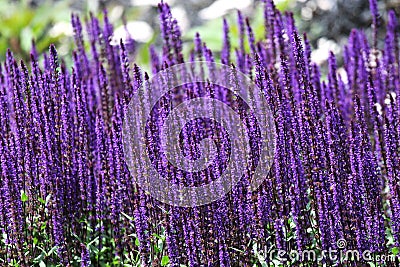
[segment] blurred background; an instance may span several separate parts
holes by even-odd
[[[55,44],[61,56],[67,56],[74,48],[70,18],[71,12],[78,13],[83,20],[91,12],[102,18],[102,10],[107,8],[110,21],[115,25],[115,41],[124,36],[122,21],[126,21],[129,32],[136,41],[136,53],[141,55],[135,57],[138,64],[149,64],[148,47],[151,42],[159,45],[157,4],[159,0],[49,0],[24,0],[18,1],[0,0],[0,60],[3,61],[7,48],[11,49],[18,58],[28,60],[32,42],[34,38],[39,53],[46,51],[51,43]],[[289,10],[293,12],[298,26],[301,32],[307,32],[314,48],[313,59],[318,63],[323,63],[327,59],[329,49],[340,55],[340,47],[345,43],[352,28],[366,29],[367,33],[371,23],[368,0],[274,0],[280,10]],[[197,31],[210,48],[217,51],[221,49],[222,35],[222,16],[226,17],[230,23],[233,33],[235,32],[236,9],[240,9],[246,15],[250,17],[256,36],[260,38],[263,34],[263,16],[262,3],[258,0],[163,0],[171,6],[173,15],[178,19],[185,40],[192,40]],[[382,15],[379,35],[383,38],[387,10],[394,8],[399,15],[400,7],[400,0],[383,0],[378,3]]]

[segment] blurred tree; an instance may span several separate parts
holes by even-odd
[[[159,48],[160,39],[156,38],[158,30],[157,0],[23,0],[19,1],[3,0],[0,4],[0,59],[3,60],[8,47],[20,58],[28,59],[31,46],[31,40],[35,39],[39,53],[46,51],[51,43],[55,44],[61,56],[68,54],[73,49],[72,30],[69,23],[71,12],[77,12],[84,16],[90,11],[96,14],[101,14],[102,9],[107,9],[110,20],[118,29],[124,20],[130,25],[129,30],[133,37],[138,43],[136,52],[141,55],[134,60],[143,65],[149,63],[148,46],[151,41]],[[274,0],[280,10],[292,10],[296,18],[296,22],[301,32],[307,32],[312,44],[315,49],[314,58],[318,63],[322,63],[326,60],[328,51],[332,50],[336,53],[340,53],[340,46],[345,43],[352,28],[368,29],[371,23],[368,0]],[[182,29],[185,40],[191,40],[197,31],[209,47],[217,51],[221,48],[222,36],[222,16],[226,17],[231,25],[235,25],[236,15],[235,9],[241,9],[243,13],[251,18],[256,36],[261,38],[263,34],[263,12],[260,4],[261,0],[163,0],[171,6],[173,15],[177,18]],[[379,9],[393,9],[400,12],[400,0],[383,0],[379,2]],[[380,37],[383,41],[384,23],[385,18],[382,18]],[[237,29],[232,29],[234,38]]]
[[[24,59],[28,59],[30,50],[32,45],[32,39],[34,39],[39,52],[47,49],[51,43],[57,44],[60,48],[61,55],[69,52],[70,47],[69,45],[72,33],[72,28],[69,23],[70,13],[67,3],[62,1],[53,3],[48,1],[44,1],[39,5],[35,5],[35,2],[23,0],[21,1],[0,1],[0,60],[4,60],[6,50],[9,48],[15,53],[17,57]]]
[[[313,46],[317,47],[319,39],[323,37],[341,44],[345,43],[350,33],[353,28],[363,29],[369,32],[372,20],[369,8],[369,0],[297,0],[294,11],[303,20],[299,25],[300,30],[307,33],[312,42]],[[382,14],[387,14],[387,10],[394,9],[399,15],[400,7],[400,0],[384,0],[378,1],[379,9]],[[379,36],[382,41],[385,30],[385,25],[386,17],[381,17],[381,26],[379,30]]]

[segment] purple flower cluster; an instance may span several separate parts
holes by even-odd
[[[307,249],[329,250],[337,248],[337,240],[347,240],[347,249],[385,254],[400,246],[400,64],[398,22],[394,12],[389,11],[386,37],[382,48],[378,48],[377,31],[379,21],[376,0],[370,0],[373,17],[373,39],[371,43],[363,31],[353,30],[344,49],[342,71],[338,71],[336,55],[330,53],[326,80],[322,76],[322,69],[311,60],[311,48],[306,35],[301,36],[297,31],[292,14],[278,12],[272,0],[264,0],[265,37],[257,41],[248,19],[238,12],[239,44],[232,43],[230,28],[226,19],[223,24],[221,54],[214,54],[197,34],[194,39],[194,48],[186,60],[183,54],[181,32],[166,3],[159,4],[160,22],[163,44],[161,54],[154,47],[150,47],[152,74],[177,64],[197,60],[213,62],[218,58],[249,76],[264,93],[274,117],[276,136],[276,146],[273,166],[258,190],[252,193],[248,188],[251,177],[245,176],[226,196],[210,204],[192,208],[168,206],[154,199],[137,186],[125,163],[122,140],[123,120],[131,97],[150,76],[128,58],[135,40],[111,46],[113,28],[104,12],[103,24],[93,16],[83,25],[77,16],[72,16],[76,48],[72,55],[73,67],[68,69],[53,45],[40,62],[36,49],[32,49],[30,65],[18,61],[8,51],[6,62],[0,65],[0,239],[0,260],[27,266],[40,254],[39,243],[47,251],[56,246],[54,253],[45,260],[71,267],[77,256],[82,267],[116,258],[122,263],[135,253],[143,266],[160,266],[166,255],[171,266],[252,266],[258,259],[253,250],[266,251],[274,249],[303,251]],[[182,131],[183,139],[196,143],[206,132],[190,135],[200,122],[194,122]],[[195,178],[207,183],[221,172],[222,166]],[[156,163],[161,172],[169,172],[163,160]],[[165,241],[166,248],[159,252],[157,237]],[[225,137],[221,129],[213,138],[224,141]],[[180,180],[180,171],[174,171],[173,179]],[[228,156],[219,150],[221,162]],[[195,145],[188,153],[197,154]],[[251,128],[253,122],[249,119],[246,124]],[[84,39],[84,26],[89,40]],[[252,136],[258,138],[255,129]]]

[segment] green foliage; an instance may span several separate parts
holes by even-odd
[[[162,257],[161,264],[161,266],[166,266],[169,262],[169,257],[165,255]]]
[[[399,253],[399,247],[394,247],[394,249],[393,247],[391,251],[394,256],[397,256]]]
[[[28,197],[25,192],[21,190],[21,201],[24,202],[28,201]]]
[[[42,52],[48,49],[49,45],[53,43],[59,46],[63,44],[65,50],[71,49],[72,39],[61,32],[54,31],[53,27],[58,23],[62,22],[69,23],[70,17],[70,10],[67,5],[67,1],[58,1],[53,3],[45,2],[33,9],[27,0],[17,1],[0,1],[0,22],[1,26],[0,33],[0,59],[2,62],[9,47],[17,57],[25,60],[29,58],[29,54],[32,44],[34,38],[38,52]]]
[[[197,27],[192,28],[185,34],[184,39],[188,41],[193,39],[197,31],[199,33],[202,39],[207,45],[208,48],[214,51],[220,51],[222,47],[223,39],[223,34],[222,30],[223,26],[223,22],[221,18],[217,18],[206,22],[202,25]],[[258,40],[263,38],[265,33],[264,30],[264,17],[263,10],[264,9],[260,8],[252,15],[252,19],[251,23],[255,36]],[[230,12],[226,17],[230,27],[232,51],[239,42],[239,30],[236,22],[237,18],[237,14],[234,12]],[[291,2],[294,2],[291,0],[284,0],[277,3],[277,8],[280,10],[286,10]],[[245,43],[246,52],[249,52],[249,47],[246,38]],[[216,30],[209,30],[211,29],[218,29]]]
[[[124,250],[120,255],[114,252],[118,251],[114,231],[111,224],[104,225],[98,224],[94,226],[90,224],[86,218],[81,218],[79,222],[81,226],[80,229],[69,229],[70,233],[67,238],[74,240],[75,247],[67,247],[67,256],[70,266],[79,266],[82,260],[81,255],[82,247],[87,249],[89,253],[92,266],[111,267],[111,266],[130,267],[137,267],[142,266],[140,259],[139,250],[140,243],[138,238],[135,233],[124,232],[122,238],[133,240],[133,249]],[[54,246],[53,227],[51,219],[51,205],[53,205],[51,195],[48,195],[44,200],[41,196],[37,200],[29,198],[25,192],[21,191],[20,200],[30,211],[31,216],[26,217],[24,226],[25,240],[22,246],[22,251],[26,257],[32,259],[27,263],[21,262],[19,259],[11,258],[8,265],[0,253],[0,266],[20,267],[29,264],[29,266],[50,267],[59,267],[63,266],[54,262],[60,262],[58,247]],[[170,261],[166,249],[166,239],[164,227],[157,223],[155,226],[161,229],[160,234],[152,234],[152,247],[153,255],[152,262],[156,262],[158,266],[169,266]],[[121,219],[131,230],[135,228],[134,219],[131,215],[121,212]],[[10,239],[4,231],[0,237],[0,248],[8,247],[12,250],[12,245],[6,240]],[[104,230],[101,233],[99,230],[102,226]]]

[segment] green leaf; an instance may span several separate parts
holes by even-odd
[[[59,247],[55,246],[52,248],[51,248],[47,254],[47,256],[49,256],[53,254],[57,249]]]
[[[50,194],[46,197],[45,204],[47,205],[51,197],[51,194]]]
[[[40,230],[42,231],[46,230],[47,222],[43,222],[43,224],[41,226]]]
[[[158,247],[159,250],[162,251],[164,246],[164,241],[161,239],[159,239],[157,243]]]
[[[99,249],[96,247],[92,245],[88,245],[90,249],[91,252],[92,250],[94,254],[97,255],[99,253]]]
[[[73,233],[71,233],[73,237],[75,237],[80,243],[84,243],[83,242],[79,236],[72,232]]]
[[[388,241],[386,245],[389,246],[393,245],[394,243],[394,239],[392,235],[390,235],[387,237]]]
[[[296,228],[296,224],[292,221],[294,220],[290,220],[290,227],[291,229],[295,229]]]
[[[154,236],[161,240],[165,240],[165,237],[163,237],[155,233],[153,233],[153,237]]]
[[[96,237],[96,238],[87,244],[89,246],[96,242],[99,238],[100,237]]]
[[[136,238],[135,243],[135,245],[139,247],[140,246],[140,242],[138,238]]]
[[[399,254],[399,247],[395,247],[391,249],[393,255],[396,256]]]
[[[21,192],[21,201],[24,202],[28,201],[28,197],[24,191],[22,189]]]
[[[46,267],[46,265],[42,260],[39,264],[40,267]]]
[[[244,253],[246,253],[244,251],[234,247],[229,247],[229,249],[231,249],[237,252]]]
[[[38,199],[40,203],[45,204],[46,203],[44,199],[40,197],[38,198],[40,199]]]
[[[123,212],[120,213],[129,220],[132,221],[134,220],[134,218],[130,216]]]
[[[3,241],[7,240],[7,234],[3,232],[2,235],[2,241],[5,242]]]
[[[41,262],[42,262],[42,260],[45,256],[45,252],[43,252],[33,260],[34,263]],[[40,247],[37,248],[42,249]]]
[[[169,262],[169,257],[165,255],[162,257],[161,264],[161,266],[166,266]]]

